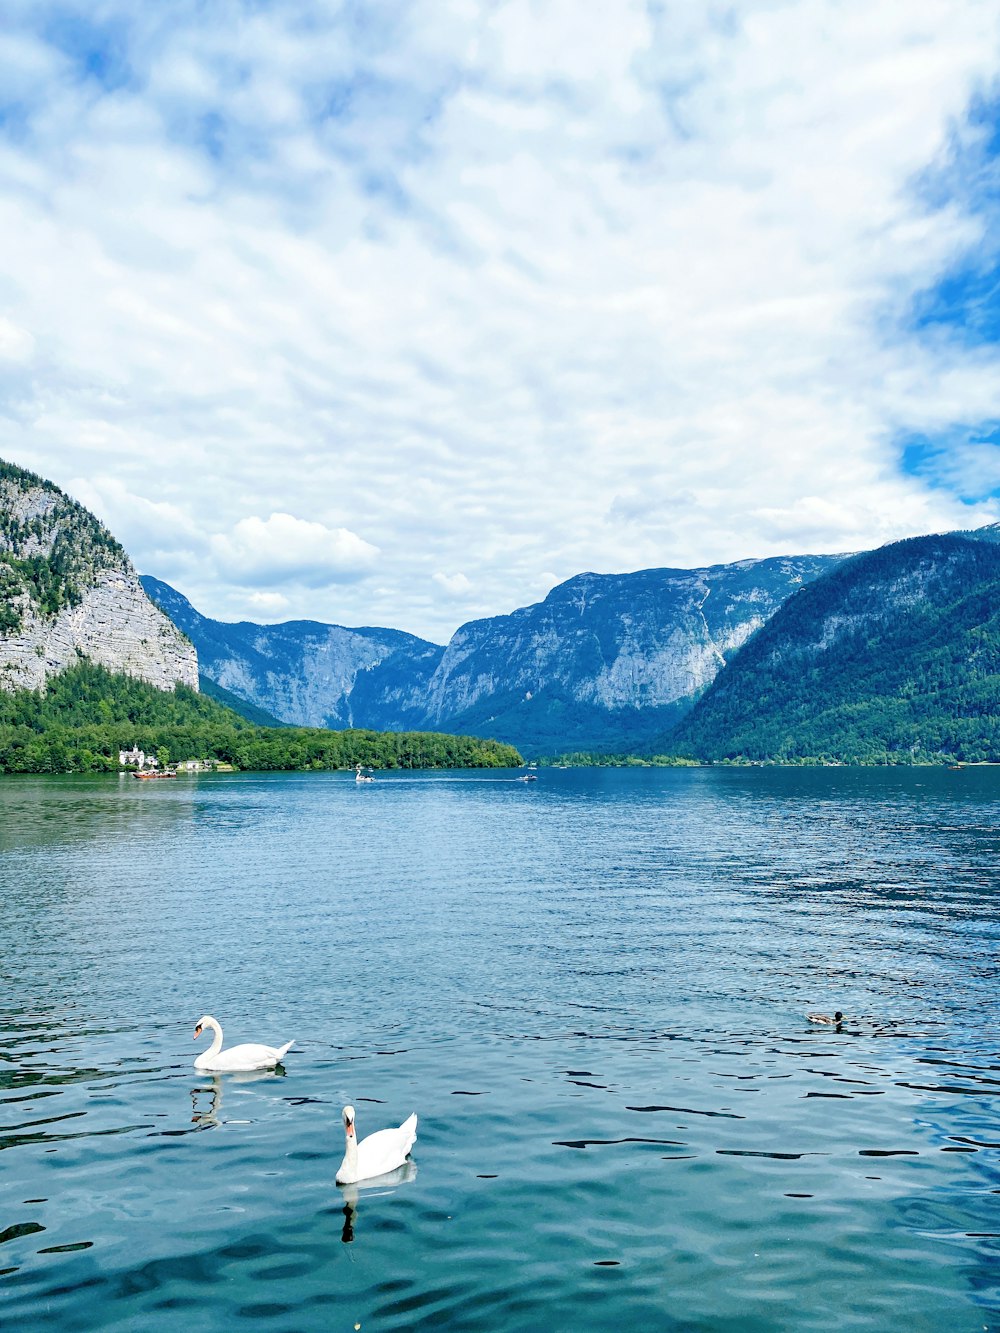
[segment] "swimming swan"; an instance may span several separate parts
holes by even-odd
[[[194,1031],[194,1039],[198,1038],[204,1028],[211,1028],[215,1033],[212,1045],[194,1060],[194,1068],[217,1071],[244,1071],[272,1068],[281,1061],[292,1045],[292,1041],[277,1049],[265,1045],[251,1043],[238,1045],[225,1051],[221,1050],[223,1038],[221,1026],[214,1017],[205,1014],[198,1022]]]
[[[358,1143],[355,1132],[355,1110],[349,1104],[342,1109],[346,1140],[345,1156],[335,1178],[337,1184],[349,1184],[384,1175],[400,1167],[405,1160],[416,1138],[417,1115],[413,1112],[400,1126],[376,1131]]]
[[[837,1010],[832,1017],[825,1014],[813,1013],[807,1014],[807,1021],[816,1024],[840,1025],[844,1021],[844,1016],[842,1012]]]

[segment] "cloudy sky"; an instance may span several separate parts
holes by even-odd
[[[143,570],[173,583],[210,616],[396,626],[442,641],[464,620],[533,602],[571,574],[869,547],[898,537],[1000,520],[1000,82],[1000,13],[994,0],[288,0],[5,0],[0,31],[0,456],[42,472],[97,511]]]

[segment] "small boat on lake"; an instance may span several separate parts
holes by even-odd
[[[141,780],[170,779],[178,777],[176,771],[139,771],[133,772],[132,776],[137,779]]]
[[[362,765],[359,762],[356,766],[356,775],[355,779],[356,783],[371,783],[375,781],[374,777],[372,775],[364,773],[362,769]]]

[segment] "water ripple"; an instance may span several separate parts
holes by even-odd
[[[527,801],[515,785],[389,776],[361,803],[337,775],[232,775],[141,798],[114,781],[37,780],[0,783],[0,1106],[5,1188],[0,1218],[0,1319],[16,1328],[226,1329],[242,1319],[275,1329],[550,1328],[665,1328],[827,1329],[877,1333],[901,1324],[977,1333],[999,1312],[996,1209],[1000,1147],[996,1136],[1000,811],[1000,774],[971,772],[959,795],[942,774],[835,772],[563,772],[549,774]],[[364,1103],[371,1129],[420,1113],[412,1171],[366,1189],[334,1186],[344,1141],[339,1108]],[[191,1068],[190,1024],[206,1007],[226,1018],[227,1041],[305,1033],[282,1077],[203,1076]],[[840,1033],[805,1030],[805,1013],[822,1006],[850,1014]],[[628,1134],[638,1124],[663,1130],[664,1138]],[[137,865],[170,868],[146,883]]]

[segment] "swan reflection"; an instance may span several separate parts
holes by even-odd
[[[217,1127],[222,1123],[221,1114],[224,1087],[270,1081],[285,1077],[285,1069],[280,1065],[272,1069],[228,1073],[225,1077],[217,1073],[209,1074],[201,1080],[198,1085],[190,1089],[192,1108],[191,1123],[203,1129]],[[201,1100],[207,1097],[207,1102]]]
[[[417,1173],[417,1165],[411,1160],[407,1160],[398,1168],[382,1176],[365,1181],[339,1186],[344,1202],[343,1214],[344,1220],[341,1238],[343,1243],[352,1243],[355,1237],[354,1226],[357,1215],[359,1202],[362,1195],[371,1198],[392,1194],[397,1187],[414,1179]]]

